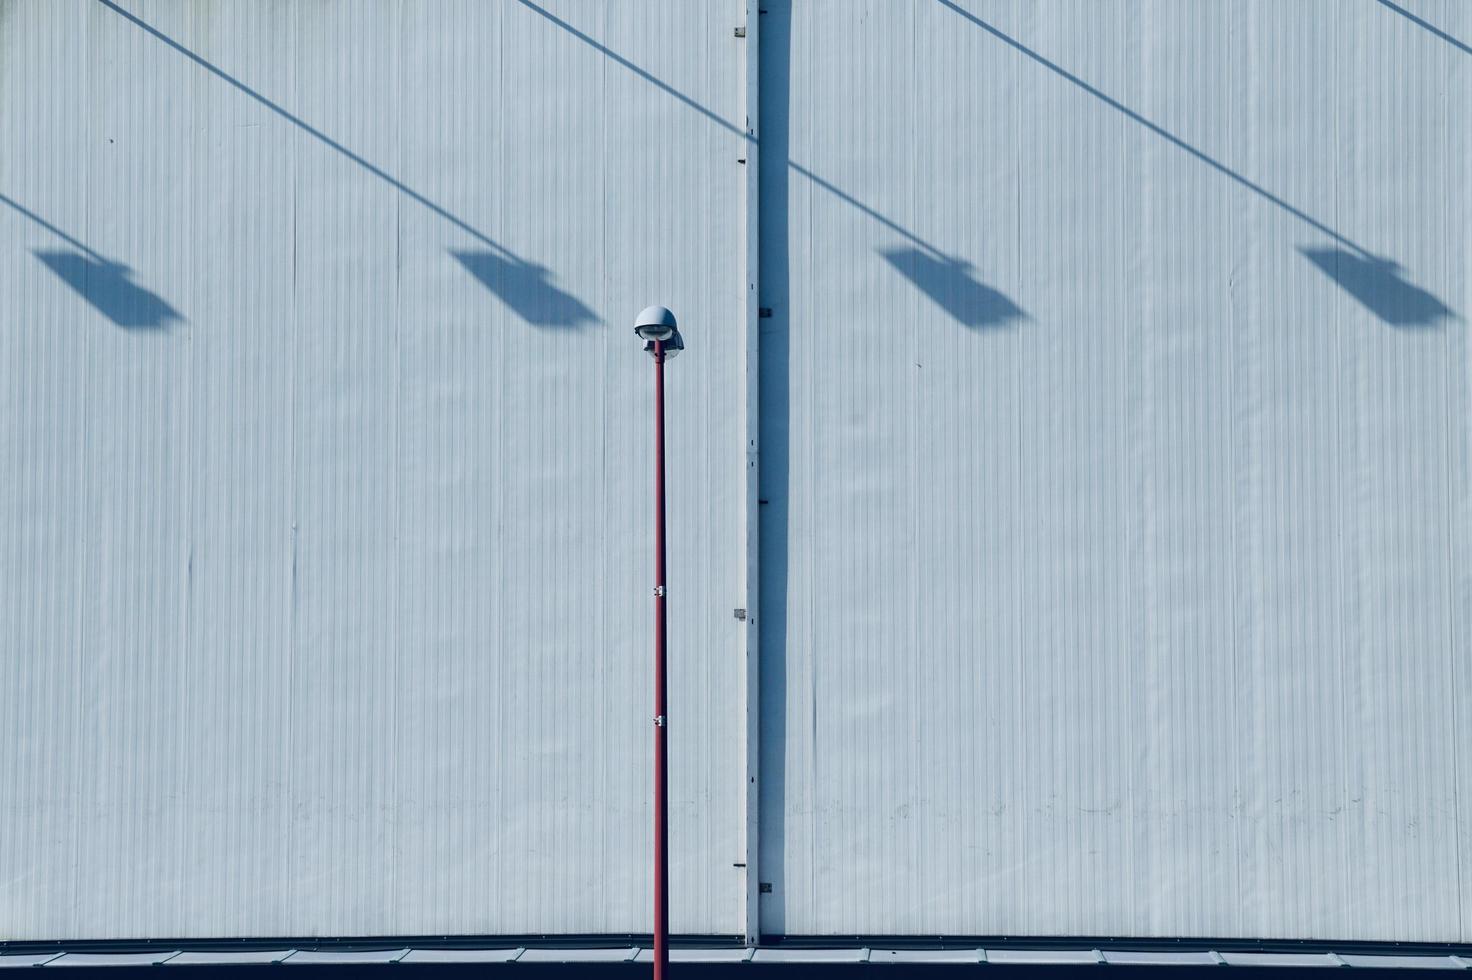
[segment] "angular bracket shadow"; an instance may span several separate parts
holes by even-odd
[[[1390,260],[1373,256],[1363,257],[1337,247],[1300,247],[1298,251],[1379,319],[1392,326],[1411,328],[1433,327],[1444,319],[1455,319],[1456,314],[1434,295],[1404,279],[1399,265]]]
[[[522,319],[535,326],[573,328],[601,322],[594,312],[574,296],[553,285],[550,272],[546,267],[527,262],[502,249],[501,253],[485,250],[451,250],[451,254],[480,282],[495,294]]]
[[[914,248],[899,248],[879,251],[885,260],[961,324],[974,328],[995,327],[1026,318],[1026,313],[1003,293],[975,278],[971,263],[944,255],[936,256]]]
[[[132,271],[125,265],[111,261],[53,224],[6,195],[0,193],[0,201],[62,240],[74,250],[33,250],[34,255],[86,301],[116,325],[126,328],[163,329],[173,321],[184,321],[182,315],[158,295],[130,281]]]
[[[99,312],[117,326],[130,329],[166,329],[171,322],[183,320],[177,310],[155,293],[130,281],[131,270],[125,265],[100,258],[63,250],[34,250],[33,254]]]

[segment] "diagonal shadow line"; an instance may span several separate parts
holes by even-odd
[[[606,46],[589,35],[530,0],[518,0],[522,5],[655,87],[722,128],[755,144],[759,142],[754,134],[738,126]],[[803,166],[789,160],[788,167],[856,209],[913,243],[940,257],[948,257],[942,250]]]
[[[283,107],[257,92],[242,82],[111,0],[97,0],[103,5],[237,90],[344,156],[372,174],[482,243],[512,258],[517,258],[510,250],[358,154]]]
[[[558,17],[530,0],[518,0],[522,5],[641,78],[719,126],[735,134],[756,141],[752,135],[689,96],[670,85],[577,28],[567,21]]]
[[[1404,8],[1388,0],[1376,0],[1383,6],[1397,13],[1465,53],[1472,54],[1472,48],[1434,25]]]
[[[1367,258],[1377,258],[1372,253],[1292,204],[1171,133],[1084,80],[949,0],[935,1],[982,29],[1026,57],[1076,86],[1229,179],[1256,194],[1319,231]]]
[[[101,263],[110,264],[106,258],[58,227],[4,194],[0,192],[0,202],[7,205],[46,229],[76,249],[84,253],[95,261]]]
[[[482,243],[512,258],[518,258],[510,250],[301,118],[258,92],[111,0],[97,0],[103,5],[237,90],[341,154]],[[729,132],[756,143],[754,136],[620,55],[572,25],[528,0],[518,0],[526,7]],[[947,255],[942,250],[800,165],[788,162],[792,169],[906,239],[939,256]]]
[[[1364,256],[1374,258],[1371,252],[1260,185],[1243,176],[1092,85],[948,0],[936,1],[986,31],[1032,60],[1069,81],[1194,158],[1326,235]],[[529,0],[518,0],[521,4],[726,130],[757,144],[757,138],[573,26]],[[801,165],[789,160],[790,168],[898,234],[938,256],[947,255],[942,250]]]

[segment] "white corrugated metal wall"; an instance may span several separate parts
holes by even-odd
[[[0,932],[5,938],[615,932],[648,929],[651,367],[627,325],[643,304],[665,301],[686,319],[693,344],[672,369],[672,556],[678,576],[671,633],[681,657],[672,674],[675,929],[728,935],[744,932],[743,709],[743,556],[744,142],[599,53],[596,41],[728,118],[741,119],[745,49],[732,35],[742,3],[283,3],[30,1],[0,4],[0,235],[0,303],[0,525],[4,822],[0,832]]]
[[[1472,6],[1345,0],[769,2],[763,42],[763,292],[774,313],[763,336],[764,775],[762,928],[767,932],[1472,939],[1472,641],[1472,363],[1468,347]]]
[[[376,0],[231,5],[213,0],[13,0],[0,9],[0,428],[0,636],[1,932],[5,938],[627,932],[647,928],[648,365],[626,332],[629,314],[656,299],[680,312],[692,346],[672,367],[675,922],[679,932],[746,932],[747,625],[747,417],[761,417],[761,705],[761,929],[769,933],[1273,936],[1472,940],[1472,720],[1472,359],[1467,346],[1472,11],[1454,0],[766,1],[760,25],[761,195],[748,197],[745,3]],[[761,398],[747,374],[749,229],[760,214]]]

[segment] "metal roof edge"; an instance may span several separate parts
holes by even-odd
[[[729,943],[684,942],[674,950],[686,962],[770,964],[824,964],[861,966],[895,964],[955,964],[1054,967],[1102,966],[1239,967],[1472,970],[1472,957],[1462,945],[1428,948],[1369,951],[1346,944],[1337,949],[1300,947],[1289,949],[1218,949],[1185,943],[1150,949],[1148,943],[1123,940],[1108,944],[1076,942],[986,944],[862,943],[836,941],[746,946]],[[497,963],[534,962],[577,964],[638,962],[649,944],[608,939],[603,942],[513,944],[504,940],[482,944],[316,943],[306,948],[276,944],[269,949],[190,949],[188,944],[157,944],[148,949],[102,950],[63,943],[45,949],[17,950],[12,943],[0,955],[0,968],[15,966],[38,968],[117,967],[144,963],[169,968],[227,961],[240,965],[391,964],[423,954],[416,962]]]

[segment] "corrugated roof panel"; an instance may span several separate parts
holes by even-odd
[[[841,948],[817,949],[777,947],[775,948],[757,948],[750,959],[751,963],[760,964],[857,964],[865,961],[867,950],[859,948]]]
[[[1223,964],[1220,955],[1214,952],[1201,950],[1162,950],[1158,951],[1102,950],[1104,961],[1111,965],[1138,966],[1158,965],[1163,966],[1215,966]]]
[[[243,965],[269,965],[279,963],[295,953],[293,949],[279,950],[207,950],[183,951],[167,960],[164,965],[173,966],[220,966]]]
[[[522,947],[512,948],[482,949],[412,949],[397,962],[410,964],[467,963],[502,963],[515,961],[524,951]]]
[[[980,949],[876,949],[871,949],[868,961],[871,964],[895,964],[899,965],[922,964],[974,964],[986,961],[986,952]]]
[[[0,969],[9,968],[31,968],[43,966],[47,963],[66,954],[57,950],[51,952],[14,954],[0,954]]]
[[[408,947],[385,950],[350,950],[342,949],[298,950],[280,962],[293,966],[328,965],[362,965],[398,963],[409,951]]]
[[[165,965],[178,955],[177,950],[128,953],[121,952],[103,953],[71,952],[37,965],[49,967],[82,968],[91,967],[143,967]]]
[[[1325,967],[1334,968],[1343,967],[1344,963],[1331,953],[1254,952],[1250,951],[1234,952],[1228,951],[1221,954],[1227,966],[1266,967]]]
[[[1377,969],[1465,969],[1464,963],[1459,962],[1457,957],[1422,955],[1392,955],[1341,953],[1337,955],[1350,967]]]
[[[1098,950],[1070,949],[1038,949],[1032,950],[1008,948],[1000,949],[987,948],[986,953],[986,961],[991,964],[1004,965],[1035,965],[1042,966],[1099,964],[1104,962]]]
[[[515,961],[519,964],[550,963],[593,963],[632,962],[638,953],[638,949],[633,947],[617,947],[613,948],[545,948],[541,949],[529,948]]]
[[[703,964],[734,963],[748,962],[753,954],[751,949],[743,947],[721,948],[696,948],[676,947],[669,950],[669,962],[674,963]],[[642,947],[631,961],[638,963],[652,963],[653,953],[652,948]]]

